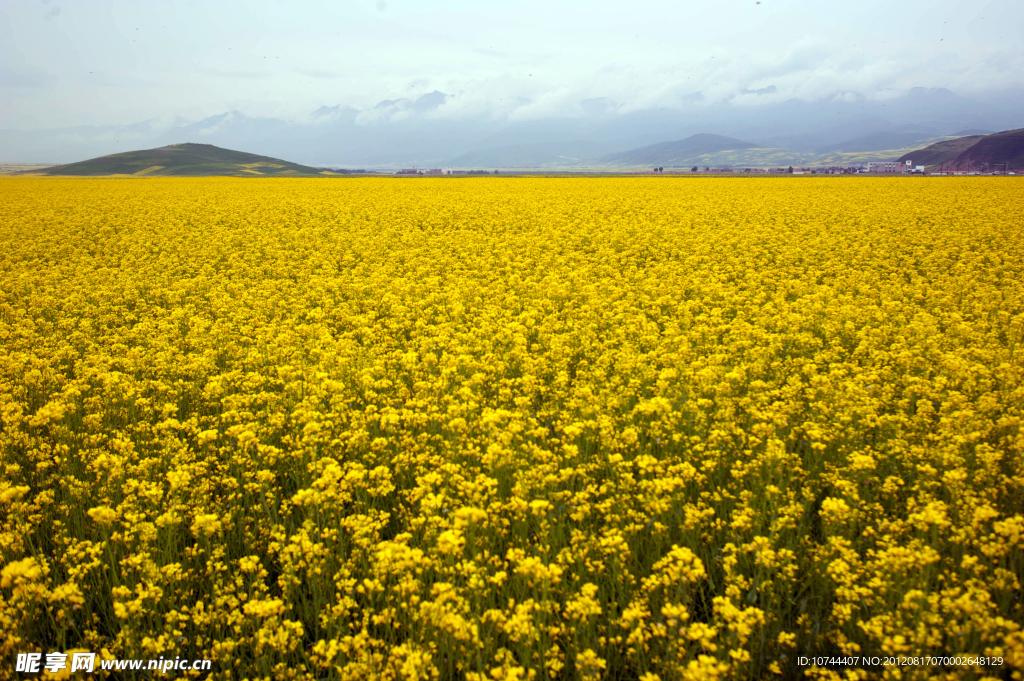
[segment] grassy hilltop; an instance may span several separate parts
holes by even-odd
[[[30,171],[35,174],[70,176],[109,176],[113,175],[138,176],[300,176],[318,175],[323,172],[315,168],[259,155],[226,149],[207,144],[183,143],[154,149],[125,152],[74,163]]]

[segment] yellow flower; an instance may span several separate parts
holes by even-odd
[[[44,567],[34,558],[31,557],[6,564],[0,572],[0,587],[9,588],[23,584],[39,581],[44,576]]]
[[[581,588],[580,593],[566,604],[565,610],[565,614],[569,617],[576,619],[584,619],[591,616],[601,615],[602,611],[601,605],[595,598],[598,592],[598,586],[592,583],[586,583]]]
[[[111,525],[117,518],[117,512],[107,506],[98,506],[88,510],[87,513],[98,525]]]
[[[262,619],[267,617],[284,615],[285,609],[284,603],[279,599],[269,599],[265,600],[251,600],[245,603],[242,610],[248,615],[252,615]]]
[[[0,503],[8,504],[20,499],[28,493],[31,489],[26,485],[21,485],[13,486],[5,482],[0,484]]]
[[[439,535],[437,541],[437,545],[440,552],[444,554],[453,554],[461,552],[465,544],[465,540],[461,533],[455,530],[447,530]]]
[[[211,536],[219,532],[223,526],[220,517],[216,514],[197,514],[194,518],[191,528],[192,532],[195,536]]]
[[[581,678],[588,679],[598,679],[607,667],[606,661],[600,657],[592,650],[589,648],[576,655],[576,662]]]

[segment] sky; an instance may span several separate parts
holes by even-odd
[[[258,0],[174,1],[17,0],[0,4],[0,129],[31,129],[85,125],[115,125],[180,116],[192,121],[231,110],[298,121],[322,105],[370,109],[380,100],[415,97],[437,90],[455,96],[431,115],[455,118],[492,114],[512,121],[578,114],[582,100],[606,97],[619,111],[674,106],[695,99],[750,107],[795,98],[809,100],[861,96],[876,100],[896,96],[915,86],[948,88],[963,96],[1024,87],[1024,3],[1019,0],[861,0],[852,3],[811,0],[514,0],[371,0],[262,2]]]

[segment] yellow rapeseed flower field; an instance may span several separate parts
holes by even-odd
[[[1024,380],[1024,192],[1011,179],[689,178],[314,179],[297,180],[189,179],[113,180],[9,178],[0,189],[0,669],[24,651],[91,650],[118,657],[211,658],[214,679],[494,679],[1019,678],[1024,666]],[[1003,656],[1002,667],[962,664],[830,667],[801,664],[800,656],[949,656]]]

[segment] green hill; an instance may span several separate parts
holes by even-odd
[[[30,171],[34,174],[73,176],[257,176],[307,176],[325,174],[319,169],[263,156],[221,148],[207,144],[183,143],[154,149],[126,152],[74,163]]]

